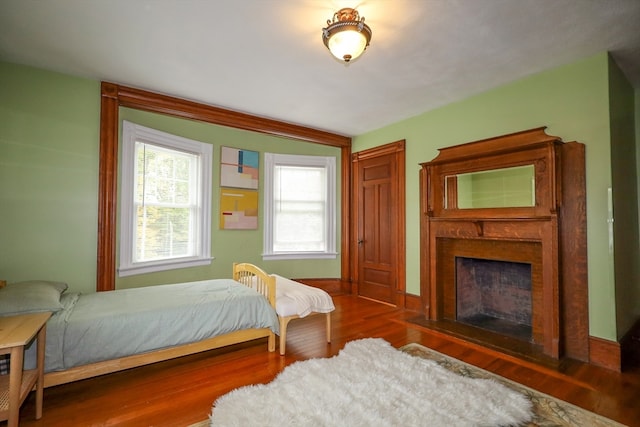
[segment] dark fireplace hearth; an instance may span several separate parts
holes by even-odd
[[[532,340],[531,264],[523,263],[491,260],[476,258],[456,257],[455,265],[456,285],[456,321],[529,342]]]

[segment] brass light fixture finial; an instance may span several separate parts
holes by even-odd
[[[360,17],[358,11],[352,8],[343,8],[335,13],[332,20],[327,20],[327,27],[322,29],[322,36],[323,42],[327,47],[334,57],[347,63],[361,55],[368,46],[371,40],[372,32],[369,26],[364,23],[365,17]]]

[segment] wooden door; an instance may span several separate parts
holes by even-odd
[[[354,227],[355,259],[354,274],[358,295],[380,301],[400,306],[404,306],[405,276],[405,266],[404,193],[404,140],[394,143],[353,154],[354,169],[354,217],[356,223]]]

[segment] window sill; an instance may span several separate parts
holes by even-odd
[[[125,277],[135,275],[185,268],[199,266],[210,265],[214,258],[208,257],[209,258],[186,259],[165,261],[153,263],[146,263],[143,265],[137,265],[124,267],[120,267],[118,270],[119,277]]]
[[[298,252],[294,253],[285,253],[265,254],[261,255],[263,260],[280,260],[303,259],[335,259],[338,254],[334,252]]]

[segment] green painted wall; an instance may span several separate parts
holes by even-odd
[[[98,154],[100,93],[100,83],[31,68],[0,62],[0,276],[10,282],[31,279],[44,279],[65,281],[73,288],[84,292],[95,291],[97,223]]]
[[[354,152],[402,139],[406,139],[406,158],[410,160],[406,166],[407,292],[419,295],[419,163],[432,160],[438,153],[436,149],[547,125],[547,133],[561,137],[565,141],[578,141],[586,144],[589,287],[590,334],[594,336],[612,340],[617,339],[615,289],[611,274],[612,266],[608,248],[607,190],[611,185],[611,162],[608,85],[609,62],[607,53],[603,53],[568,65],[530,76],[520,80],[354,138],[353,145]]]
[[[68,282],[72,291],[95,292],[96,259],[99,143],[100,82],[88,80],[0,61],[0,277],[10,282],[32,279],[58,280]],[[128,277],[116,280],[119,288],[230,276],[233,261],[253,262],[270,272],[292,277],[340,277],[340,256],[333,260],[262,261],[262,230],[220,230],[218,225],[219,169],[220,146],[224,145],[259,151],[263,160],[263,152],[328,155],[335,155],[340,165],[340,152],[337,148],[273,137],[255,133],[131,110],[121,109],[121,118],[214,145],[212,254],[215,258],[210,266]],[[262,184],[260,194],[262,204]]]
[[[610,57],[609,66],[610,116],[611,130],[612,187],[614,242],[614,270],[617,323],[617,334],[618,340],[629,330],[640,316],[640,257],[637,197],[628,197],[638,194],[636,163],[636,157],[634,93],[633,89],[616,63]]]

